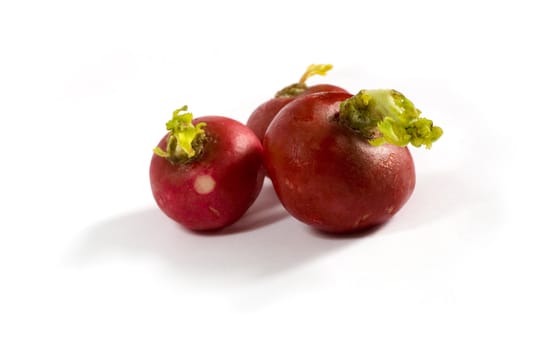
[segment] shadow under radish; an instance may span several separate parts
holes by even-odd
[[[199,231],[190,231],[191,234],[206,236],[218,236],[236,234],[257,230],[280,221],[288,217],[289,215],[282,206],[278,199],[271,183],[266,181],[257,199],[243,216],[233,224],[219,230]]]
[[[350,240],[319,239],[307,231],[307,226],[292,219],[277,200],[272,185],[268,184],[257,200],[242,219],[230,227],[212,234],[191,232],[169,219],[157,208],[144,209],[105,220],[86,229],[83,233],[83,239],[72,254],[71,263],[81,267],[113,258],[126,257],[130,259],[149,259],[161,262],[165,269],[185,285],[218,287],[246,283],[284,273],[348,245]]]
[[[361,239],[369,237],[377,233],[382,231],[386,224],[387,223],[382,223],[384,224],[379,224],[363,229],[345,233],[330,232],[313,228],[308,229],[312,232],[310,233],[319,238],[333,240],[348,240]]]

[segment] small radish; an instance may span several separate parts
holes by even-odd
[[[280,200],[289,213],[302,222],[324,231],[342,233],[361,230],[387,221],[406,203],[415,188],[415,171],[411,154],[406,146],[410,143],[417,147],[424,145],[428,148],[441,136],[442,130],[427,119],[420,117],[420,112],[405,96],[394,90],[364,90],[353,96],[347,93],[333,92],[318,93],[299,97],[281,110],[270,125],[264,138],[265,165]]]
[[[262,187],[264,179],[264,169],[262,161],[263,151],[260,141],[250,129],[238,121],[223,116],[211,116],[201,117],[194,120],[192,114],[187,112],[187,105],[173,112],[173,117],[166,125],[169,132],[161,139],[152,156],[149,173],[152,192],[157,205],[166,215],[189,229],[196,230],[216,230],[227,226],[238,220],[256,199]]]
[[[247,120],[247,126],[254,131],[254,132],[262,142],[267,128],[278,112],[286,105],[295,99],[296,97],[319,92],[335,91],[342,92],[347,92],[346,90],[334,85],[326,84],[322,84],[307,86],[306,82],[309,77],[316,75],[325,75],[333,66],[329,64],[310,64],[307,69],[298,82],[290,85],[277,92],[274,98],[268,100],[257,107]]]

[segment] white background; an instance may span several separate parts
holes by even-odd
[[[512,349],[544,349],[545,308],[542,150],[543,124],[543,14],[538,1],[268,1],[7,1],[0,4],[0,145],[2,161],[0,181],[0,349],[489,349],[501,346]],[[173,110],[187,103],[196,116],[219,113],[244,122],[254,108],[284,86],[297,80],[309,63],[332,63],[336,67],[325,77],[314,77],[309,83],[325,82],[340,85],[355,93],[362,88],[396,88],[404,93],[446,132],[432,150],[413,149],[418,185],[409,203],[386,225],[366,237],[335,239],[317,233],[288,216],[277,201],[269,182],[244,219],[220,235],[211,237],[187,232],[165,217],[156,207],[149,188],[148,169],[151,151],[165,131],[163,126]]]

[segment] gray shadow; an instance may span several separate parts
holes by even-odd
[[[498,224],[498,217],[502,215],[499,207],[494,206],[495,196],[484,189],[475,187],[470,180],[448,173],[432,173],[419,175],[417,189],[409,201],[394,218],[387,223],[361,232],[347,235],[332,235],[312,229],[290,217],[279,202],[269,181],[265,185],[259,197],[243,218],[233,225],[218,232],[190,232],[169,219],[158,209],[154,207],[117,216],[96,224],[84,231],[83,240],[72,254],[71,264],[82,266],[125,255],[130,259],[150,259],[161,262],[166,272],[188,286],[217,288],[222,286],[237,285],[275,276],[290,271],[359,241],[427,226],[431,222],[459,215],[463,218],[472,213],[468,208],[485,208],[486,212],[475,210],[476,215],[488,215],[491,227]],[[472,228],[465,227],[462,219],[458,224],[460,232],[467,231],[469,237]],[[476,221],[468,217],[467,224]]]
[[[70,264],[81,267],[108,259],[126,256],[133,258],[158,260],[173,277],[187,283],[184,285],[217,287],[246,283],[276,275],[295,268],[349,244],[350,240],[317,239],[304,224],[294,223],[277,199],[271,184],[267,181],[260,195],[254,204],[239,222],[219,232],[205,233],[188,231],[168,218],[157,208],[146,209],[111,218],[86,229],[83,240],[70,259]]]
[[[208,231],[190,231],[190,233],[207,236],[216,236],[243,233],[256,230],[273,224],[287,218],[289,214],[283,209],[270,182],[266,181],[264,184],[259,196],[243,217],[233,224],[220,230]]]

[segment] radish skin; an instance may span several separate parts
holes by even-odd
[[[260,142],[250,129],[238,121],[220,116],[208,116],[192,120],[193,125],[202,125],[203,133],[202,141],[196,142],[195,156],[172,161],[159,150],[166,150],[172,133],[166,134],[159,143],[150,163],[150,182],[153,196],[158,206],[167,216],[191,230],[218,230],[236,222],[247,210],[256,199],[262,187],[264,178],[264,169],[262,161],[263,150]]]
[[[442,131],[419,116],[419,111],[410,109],[407,101],[402,109],[388,105],[393,102],[385,97],[389,94],[375,91],[365,91],[353,96],[346,93],[332,92],[320,93],[299,97],[281,110],[270,125],[264,138],[265,165],[279,199],[289,213],[302,222],[321,230],[334,233],[345,233],[362,230],[386,222],[400,210],[413,193],[416,181],[414,163],[406,144],[431,146],[432,142],[438,139]],[[380,123],[387,118],[394,127],[385,128],[386,133],[381,133]],[[400,112],[386,115],[381,111],[392,109]],[[419,130],[414,130],[413,125],[420,125]],[[390,144],[391,140],[397,140],[399,144]]]
[[[300,96],[321,92],[347,92],[345,89],[331,84],[320,84],[309,86],[306,83],[307,79],[315,75],[325,75],[333,66],[329,64],[312,64],[307,67],[306,72],[302,75],[298,82],[287,86],[276,93],[275,97],[268,100],[263,103],[256,108],[249,117],[246,124],[252,130],[262,142],[266,131],[266,130],[279,111],[285,106]]]

